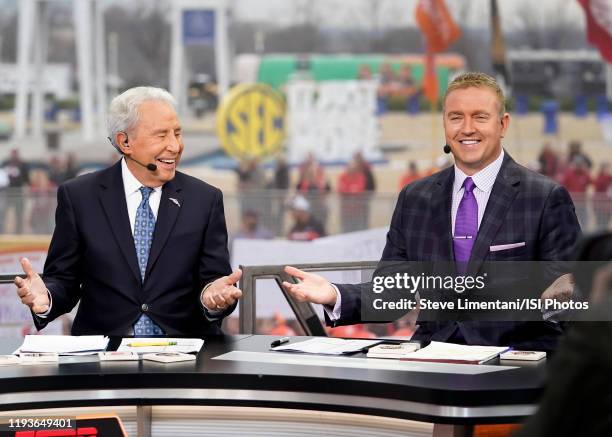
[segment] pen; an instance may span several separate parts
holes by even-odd
[[[136,342],[128,343],[127,346],[132,347],[139,347],[158,346],[170,346],[177,345],[177,342],[173,341],[156,341],[158,342],[152,341],[154,342]]]
[[[275,347],[283,344],[289,342],[290,338],[288,337],[284,337],[273,341],[270,345],[271,347]]]

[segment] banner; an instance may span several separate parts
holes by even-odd
[[[612,63],[612,0],[578,0],[582,7],[584,8],[587,20],[587,38],[588,42],[597,47],[607,63]]]

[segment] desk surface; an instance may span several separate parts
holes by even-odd
[[[99,362],[97,357],[62,357],[59,364],[25,366],[21,365],[0,367],[0,410],[8,410],[95,405],[152,405],[167,404],[262,406],[337,411],[395,417],[441,423],[488,423],[517,421],[532,413],[543,389],[546,373],[546,363],[526,365],[506,363],[502,370],[477,374],[465,374],[419,371],[317,365],[276,363],[268,358],[282,353],[270,352],[267,360],[223,360],[214,358],[232,351],[249,352],[252,357],[261,356],[257,352],[267,352],[272,336],[221,336],[208,338],[196,361],[166,364],[146,361],[132,362]],[[11,353],[22,341],[1,339],[0,353]],[[110,348],[117,346],[119,339],[111,339]],[[351,360],[365,355],[358,354],[342,360]]]

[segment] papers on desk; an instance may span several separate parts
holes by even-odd
[[[501,353],[507,351],[509,347],[482,346],[460,345],[456,344],[432,341],[428,346],[409,354],[401,360],[465,364],[481,364],[490,360],[496,357]]]
[[[26,335],[22,344],[13,354],[28,353],[56,353],[60,355],[92,355],[105,350],[109,341],[108,337],[99,335],[83,336],[53,335]]]
[[[381,342],[381,339],[371,340],[348,339],[321,337],[279,346],[270,349],[274,351],[293,352],[299,352],[313,354],[336,355],[348,354],[361,351]]]
[[[123,338],[121,343],[117,351],[121,352],[152,353],[198,353],[204,344],[204,340],[197,338],[158,338]]]

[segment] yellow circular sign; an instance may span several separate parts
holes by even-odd
[[[217,131],[223,148],[230,155],[238,159],[255,157],[262,158],[276,154],[282,146],[285,136],[285,102],[281,94],[266,84],[241,84],[232,88],[223,99],[217,113]]]

